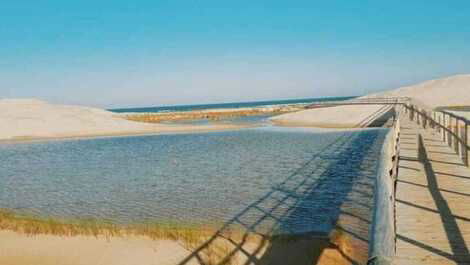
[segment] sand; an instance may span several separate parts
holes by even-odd
[[[177,124],[154,124],[132,121],[124,119],[122,114],[118,115],[102,109],[80,106],[57,105],[34,99],[1,99],[0,104],[0,140],[14,140],[104,136],[150,134],[169,132],[205,131],[242,128],[244,125],[236,124],[181,125]],[[450,77],[428,81],[418,84],[380,93],[369,95],[364,97],[380,97],[389,96],[410,97],[417,102],[429,107],[470,105],[470,75],[457,75]],[[280,115],[271,119],[274,123],[286,126],[309,126],[342,128],[361,127],[360,123],[375,113],[380,106],[363,106],[342,106],[327,108],[312,109]],[[226,113],[231,110],[219,110]]]
[[[0,264],[5,265],[134,265],[174,265],[185,258],[190,252],[177,242],[169,240],[153,240],[143,237],[109,238],[111,239],[80,236],[66,238],[57,236],[44,235],[28,236],[8,231],[0,231]],[[187,263],[191,265],[195,263]]]
[[[416,101],[416,102],[432,108],[443,106],[470,106],[470,74],[463,75],[457,75],[439,79],[424,82],[414,85],[399,88],[394,90],[369,95],[365,97],[410,97]]]
[[[390,108],[389,106],[379,105],[363,105],[359,106],[355,105],[343,105],[345,106],[340,106],[312,109],[280,115],[269,119],[275,124],[286,126],[309,126],[325,128],[358,128],[365,127],[368,125]]]
[[[214,243],[219,247],[210,246],[220,251],[207,256],[207,252],[197,252],[183,247],[180,243],[170,240],[152,240],[145,237],[130,236],[126,237],[97,238],[89,236],[64,237],[47,235],[41,235],[29,236],[9,231],[0,231],[0,264],[5,265],[150,265],[198,265],[219,264],[230,252],[235,251],[230,264],[236,265],[247,264],[248,256],[258,259],[257,265],[286,265],[309,264],[327,264],[348,265],[357,264],[350,260],[363,260],[357,253],[355,245],[346,245],[340,248],[333,247],[324,240],[311,238],[302,238],[265,244],[263,248],[261,242],[253,241],[244,242],[243,247],[238,249],[231,242],[224,240],[220,240]],[[206,261],[201,263],[190,254],[197,253]]]
[[[430,108],[445,106],[470,106],[470,74],[465,75],[457,75],[435,80],[428,81],[414,85],[400,88],[394,90],[368,95],[361,98],[376,97],[410,97],[413,102],[425,107]],[[378,105],[348,105],[332,107],[313,109],[280,115],[275,117],[271,118],[272,122],[279,125],[290,126],[305,126],[324,127],[347,128],[362,127],[361,122],[369,117],[374,116],[376,111],[382,106]],[[468,113],[458,113],[468,118],[470,117]]]
[[[0,140],[15,140],[61,138],[125,135],[151,134],[169,132],[204,131],[233,129],[245,127],[241,125],[225,124],[193,125],[151,124],[126,120],[111,112],[102,109],[80,106],[58,105],[37,100],[25,99],[4,99],[0,101]]]

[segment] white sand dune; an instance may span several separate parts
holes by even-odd
[[[269,119],[276,124],[286,126],[309,126],[325,128],[350,128],[363,127],[367,125],[386,111],[387,106],[379,105],[364,105],[360,106],[354,105],[347,105],[343,106],[340,106],[312,109],[280,115]]]
[[[429,108],[433,108],[441,106],[470,106],[470,75],[458,75],[445,78],[428,81],[422,83],[393,90],[369,95],[361,98],[376,97],[410,97],[414,102]],[[358,127],[359,122],[374,114],[381,106],[377,105],[353,105],[351,106],[338,106],[334,107],[313,109],[280,115],[272,118],[271,119],[274,123],[289,126],[339,127],[337,128]],[[462,115],[469,115],[460,113]]]
[[[126,120],[108,111],[96,108],[79,106],[57,105],[33,99],[1,99],[0,104],[0,140],[79,137],[148,134],[166,132],[201,131],[218,130],[240,128],[240,125],[221,124],[213,125],[182,125],[150,124]],[[364,97],[382,97],[393,96],[410,97],[428,107],[470,105],[470,75],[458,75],[429,81],[418,84],[380,93],[372,94]],[[285,114],[272,118],[274,123],[291,126],[337,127],[341,128],[352,127],[357,127],[360,122],[376,112],[381,106],[372,106],[342,106],[314,109]]]
[[[440,79],[432,80],[409,86],[399,88],[394,90],[369,95],[365,97],[410,97],[419,103],[420,103],[432,108],[442,106],[470,106],[470,74],[463,75],[456,75]]]
[[[124,119],[108,111],[96,108],[77,106],[61,105],[51,104],[39,100],[31,99],[4,99],[0,101],[0,139],[4,140],[27,139],[59,138],[78,137],[101,136],[143,134],[148,134],[166,132],[197,131],[231,129],[241,127],[233,125],[203,125],[199,126],[185,125],[175,125],[153,124],[130,121]]]

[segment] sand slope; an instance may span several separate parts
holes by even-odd
[[[423,82],[418,84],[380,93],[372,94],[365,97],[411,97],[419,103],[424,104],[429,107],[448,106],[459,106],[470,105],[470,74],[463,75],[457,75],[439,79]]]
[[[361,98],[376,97],[410,97],[414,102],[427,107],[432,108],[440,106],[470,106],[470,74],[466,75],[458,75],[440,79],[428,81],[418,84],[380,93],[372,94]],[[359,127],[360,122],[375,113],[381,106],[375,105],[355,105],[351,106],[340,106],[325,108],[312,109],[281,115],[271,118],[274,123],[289,126],[337,127],[341,128],[350,127]]]
[[[101,109],[88,107],[50,104],[42,101],[31,99],[4,99],[0,101],[0,139],[30,139],[53,138],[97,136],[139,134],[166,132],[174,132],[204,130],[213,130],[234,128],[241,126],[229,125],[203,125],[199,126],[185,125],[174,125],[152,124],[130,121],[121,118],[111,112]]]
[[[276,124],[286,126],[309,126],[327,128],[350,128],[365,127],[376,118],[381,116],[389,107],[381,105],[363,105],[359,106],[355,105],[343,105],[345,106],[340,106],[312,109],[280,115],[269,119]]]
[[[1,99],[0,104],[0,140],[76,137],[145,134],[167,132],[219,130],[226,129],[240,128],[240,125],[221,124],[215,125],[203,125],[199,126],[189,125],[150,124],[126,120],[120,116],[101,109],[79,106],[56,105],[33,99]],[[380,93],[372,94],[364,97],[410,97],[427,107],[470,105],[470,74],[465,75],[458,75],[440,79],[428,81],[418,84]],[[338,106],[338,107],[314,109],[285,114],[271,119],[274,123],[290,126],[343,127],[357,127],[359,123],[377,111],[380,106]]]

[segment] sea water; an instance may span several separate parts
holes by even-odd
[[[110,109],[110,111],[118,113],[128,112],[139,113],[143,113],[152,112],[156,113],[160,112],[187,111],[205,110],[216,109],[253,108],[260,107],[275,106],[295,104],[307,104],[315,102],[337,101],[342,100],[347,100],[355,97],[324,97],[322,98],[307,98],[301,99],[279,100],[264,101],[246,102],[221,103],[213,104],[184,105],[160,106],[150,107],[132,108],[128,108]]]

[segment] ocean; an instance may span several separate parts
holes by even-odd
[[[125,108],[109,109],[110,111],[118,113],[128,112],[139,113],[154,113],[163,112],[186,111],[200,110],[211,109],[222,109],[241,108],[260,107],[280,105],[299,104],[306,104],[316,102],[334,101],[341,100],[347,100],[355,97],[325,97],[323,98],[309,98],[301,99],[279,100],[249,102],[221,103],[213,104],[191,105],[185,105],[163,106],[153,107],[131,108]]]

